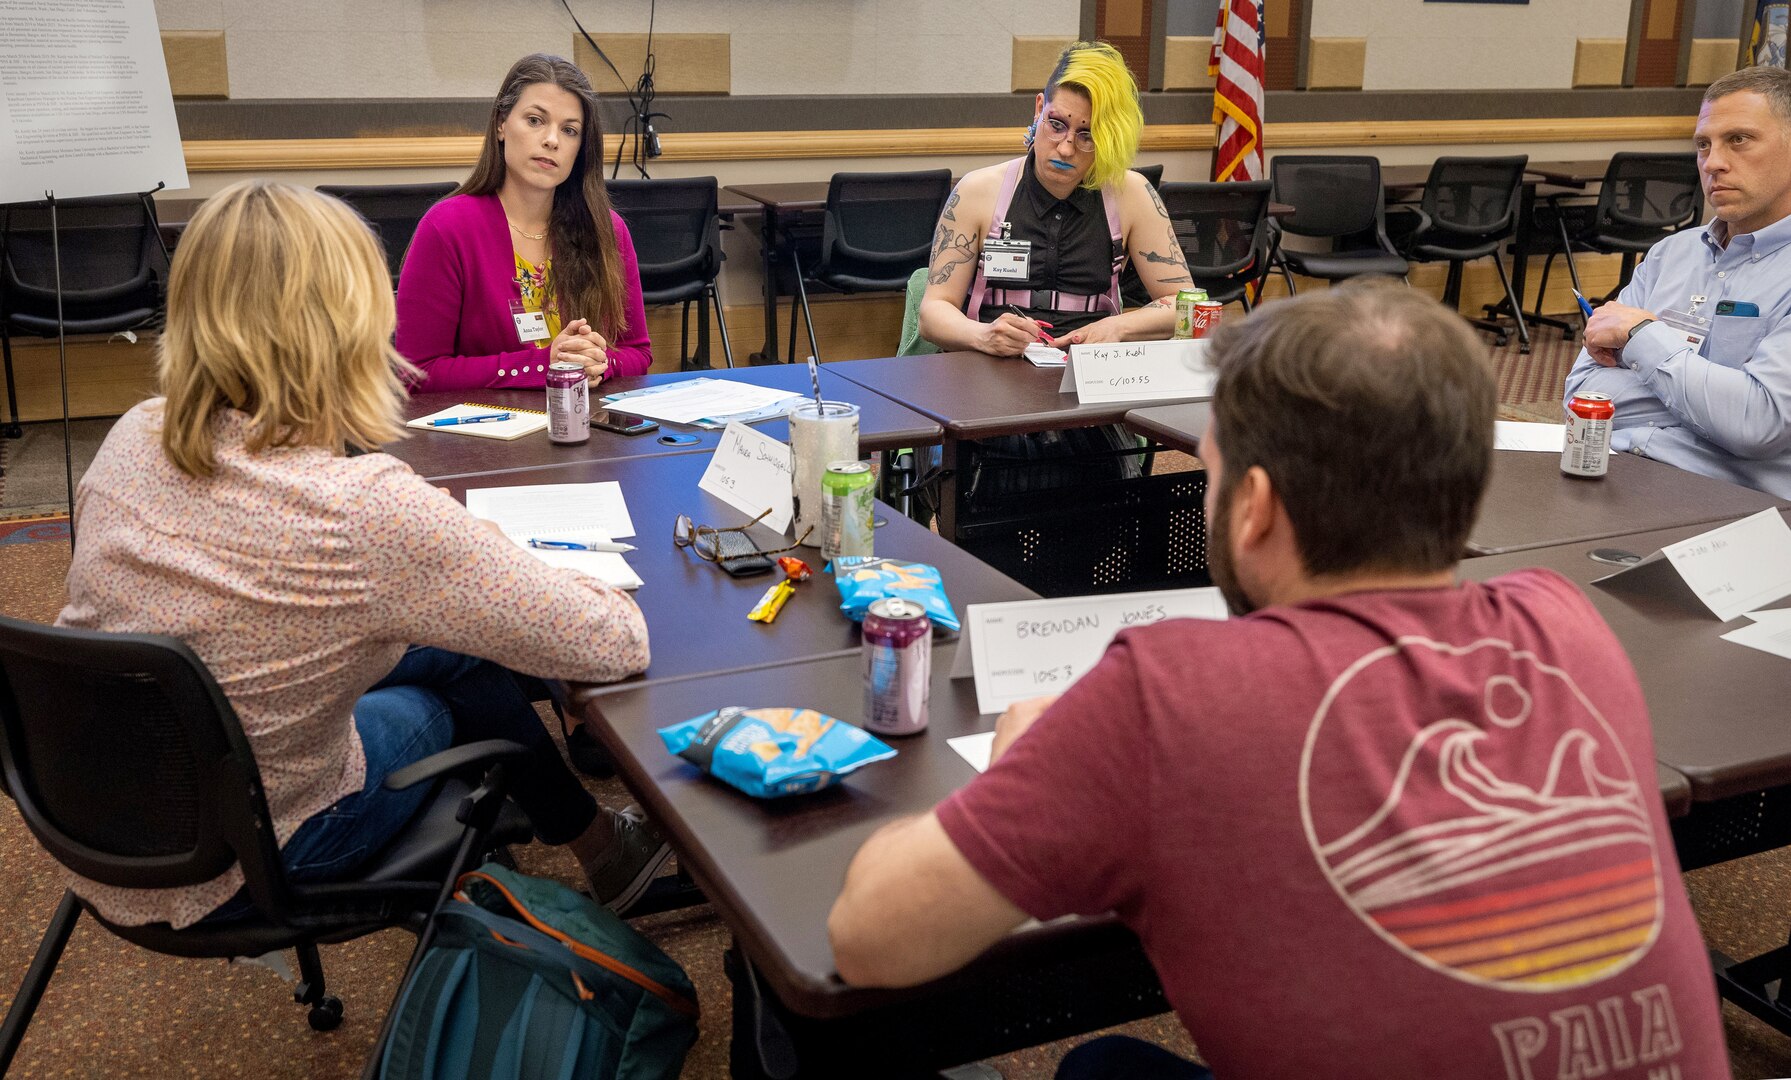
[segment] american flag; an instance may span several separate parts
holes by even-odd
[[[1213,121],[1218,125],[1212,172],[1213,180],[1257,180],[1266,176],[1263,153],[1262,122],[1264,95],[1263,86],[1265,55],[1263,0],[1221,0],[1208,72],[1215,77]]]

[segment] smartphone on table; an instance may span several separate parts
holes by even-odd
[[[644,417],[603,408],[593,413],[590,422],[591,427],[627,436],[643,434],[656,430],[659,426],[657,422]]]

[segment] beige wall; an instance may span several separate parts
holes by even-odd
[[[229,81],[232,98],[488,97],[513,59],[535,50],[571,55],[575,30],[563,7],[548,0],[225,0],[154,0],[162,30],[225,30],[229,54]],[[655,32],[729,34],[733,94],[1008,93],[1013,35],[1075,35],[1081,0],[680,0],[662,0],[655,19]],[[647,30],[648,0],[574,0],[572,8],[601,45],[604,33],[643,33]],[[614,77],[598,82],[600,93],[620,89]]]
[[[1575,49],[1578,38],[1626,38],[1631,0],[1533,0],[1523,5],[1430,3],[1419,0],[1312,0],[1311,34],[1315,38],[1367,38],[1364,90],[1487,89],[1525,89],[1570,88],[1573,84]]]

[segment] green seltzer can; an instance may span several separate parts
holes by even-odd
[[[869,463],[850,460],[830,463],[822,480],[821,548],[824,559],[830,560],[838,556],[870,556],[874,554],[873,479]]]
[[[1175,302],[1176,318],[1174,339],[1189,339],[1193,337],[1192,316],[1195,303],[1208,299],[1208,294],[1202,289],[1183,289],[1178,291]]]

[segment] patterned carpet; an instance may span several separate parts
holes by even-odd
[[[1526,355],[1519,353],[1519,341],[1514,336],[1504,347],[1492,346],[1492,355],[1497,374],[1501,418],[1556,423],[1562,420],[1562,397],[1566,376],[1578,354],[1580,346],[1578,339],[1567,340],[1556,328],[1532,328],[1532,351]]]

